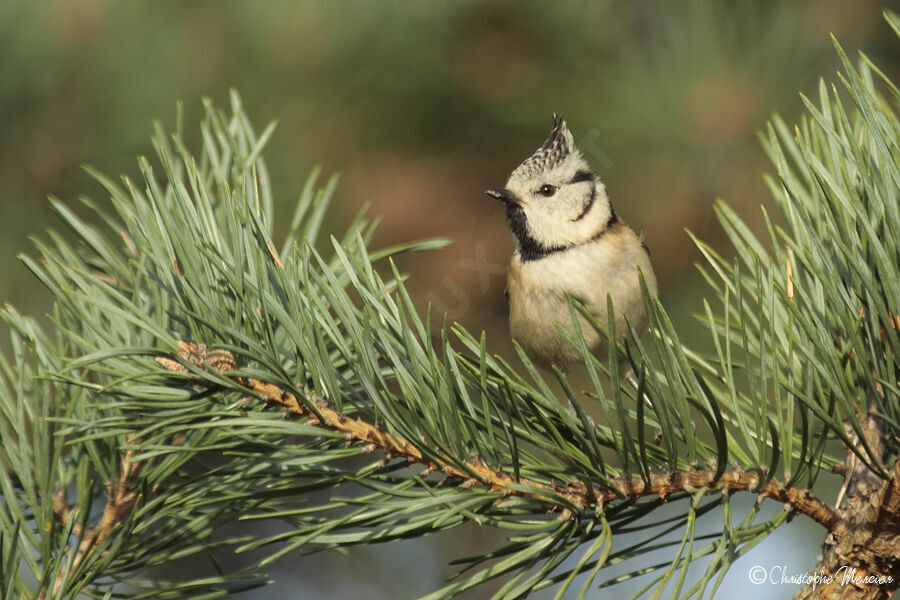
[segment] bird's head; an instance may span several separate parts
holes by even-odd
[[[551,132],[544,144],[512,172],[504,188],[486,190],[487,194],[506,203],[508,221],[515,237],[517,250],[525,259],[538,258],[549,252],[584,243],[602,231],[615,217],[603,185],[576,147],[572,135],[561,116],[554,115]]]

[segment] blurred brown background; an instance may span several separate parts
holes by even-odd
[[[881,17],[883,2],[835,0],[776,1],[429,2],[158,1],[66,0],[4,0],[0,7],[0,299],[35,315],[46,311],[49,298],[14,257],[31,249],[26,236],[57,226],[48,208],[48,194],[75,204],[79,193],[106,199],[79,167],[86,162],[109,174],[137,174],[135,155],[153,153],[148,140],[154,117],[173,127],[176,100],[185,100],[187,130],[195,139],[202,95],[226,106],[228,87],[236,87],[260,130],[272,118],[280,122],[266,153],[281,214],[287,218],[306,175],[315,164],[343,174],[328,227],[337,233],[366,201],[384,219],[376,245],[429,236],[451,237],[456,243],[444,251],[402,258],[416,300],[433,304],[473,331],[486,329],[492,352],[509,353],[502,272],[512,247],[500,205],[483,195],[483,189],[504,183],[509,171],[544,141],[553,111],[564,114],[584,153],[602,177],[619,214],[647,237],[664,301],[686,340],[692,340],[691,317],[705,291],[691,264],[701,258],[682,229],[688,228],[729,254],[710,207],[715,197],[724,198],[755,226],[760,224],[758,205],[770,202],[760,174],[768,168],[756,137],[774,111],[793,124],[803,111],[798,91],[814,95],[819,76],[832,80],[839,64],[828,34],[833,32],[853,58],[861,48],[895,80],[900,74],[898,42]],[[359,597],[407,597],[426,590],[447,572],[439,555],[410,575],[391,575],[397,563],[389,559],[375,585],[349,579],[341,585],[372,591]],[[339,563],[372,577],[372,564],[387,560],[374,550]],[[324,582],[312,596],[342,597]],[[413,560],[421,551],[397,549]]]

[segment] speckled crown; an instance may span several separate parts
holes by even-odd
[[[540,148],[513,171],[511,178],[525,178],[551,170],[560,164],[571,155],[577,152],[572,135],[568,129],[562,116],[554,114],[550,134]]]

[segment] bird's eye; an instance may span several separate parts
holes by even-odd
[[[554,195],[558,187],[548,184],[544,184],[538,190],[540,194],[546,197],[550,197]]]

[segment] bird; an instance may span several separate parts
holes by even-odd
[[[626,319],[641,334],[647,327],[647,318],[640,282],[641,275],[651,296],[657,296],[657,282],[646,243],[615,211],[602,182],[579,151],[563,117],[554,113],[549,137],[534,153],[512,171],[504,187],[489,189],[484,192],[505,204],[506,219],[513,236],[514,248],[507,275],[507,291],[510,333],[533,362],[546,368],[556,367],[564,372],[583,360],[583,355],[559,329],[559,325],[574,334],[567,296],[577,298],[605,328],[608,322],[608,296],[612,299],[617,335],[627,333]],[[605,356],[609,342],[579,312],[577,320],[588,349],[597,356]],[[628,377],[632,374],[621,360],[619,370]]]

